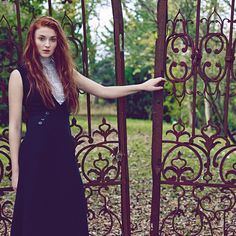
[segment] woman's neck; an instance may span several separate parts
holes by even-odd
[[[47,65],[53,62],[53,61],[52,57],[44,57],[40,56],[40,60],[42,64],[43,65]]]

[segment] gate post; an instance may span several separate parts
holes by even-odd
[[[150,235],[155,236],[159,235],[159,228],[160,206],[160,191],[161,169],[162,143],[162,132],[163,110],[163,91],[153,92],[152,107],[152,174],[153,182],[152,195],[151,218]],[[167,10],[168,0],[157,0],[157,27],[158,37],[156,41],[155,64],[155,77],[164,76],[165,67],[166,51],[165,39],[166,39]]]
[[[122,236],[131,236],[130,217],[130,209],[129,186],[129,179],[128,166],[127,143],[127,137],[125,103],[125,97],[118,99],[117,105],[117,109],[119,144],[119,154],[121,158],[121,207],[122,213],[121,211],[122,223]],[[112,7],[114,22],[114,35],[115,57],[116,81],[117,85],[125,85],[125,77],[124,70],[125,72],[124,53],[124,35],[123,18],[121,0],[112,0]]]

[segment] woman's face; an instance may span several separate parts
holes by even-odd
[[[44,57],[48,57],[52,56],[56,48],[57,44],[57,36],[56,32],[52,29],[47,27],[39,27],[35,32],[35,43],[40,56]]]

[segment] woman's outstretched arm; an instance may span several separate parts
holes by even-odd
[[[20,71],[15,70],[11,73],[10,77],[8,90],[9,106],[9,139],[10,151],[12,167],[12,186],[14,190],[16,190],[18,181],[19,171],[18,159],[20,142],[21,140],[21,135],[22,113],[22,108],[23,92],[23,88],[21,76],[19,72]]]
[[[86,92],[94,95],[99,97],[111,99],[125,96],[141,91],[156,91],[164,89],[162,88],[164,87],[160,85],[160,83],[165,81],[165,79],[161,77],[160,77],[153,79],[148,80],[143,83],[134,85],[114,86],[104,86],[93,81],[84,76],[77,71],[74,71],[74,77],[78,88]]]

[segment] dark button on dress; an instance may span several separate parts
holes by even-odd
[[[87,208],[83,185],[80,175],[75,157],[75,148],[69,125],[69,114],[66,102],[60,104],[55,100],[56,108],[48,110],[44,105],[39,92],[35,91],[26,99],[29,89],[29,83],[27,79],[27,71],[24,65],[19,68],[22,79],[24,92],[24,103],[26,111],[29,115],[28,117],[26,134],[23,141],[20,146],[19,155],[19,177],[14,210],[11,232],[11,236],[88,236],[87,212]]]

